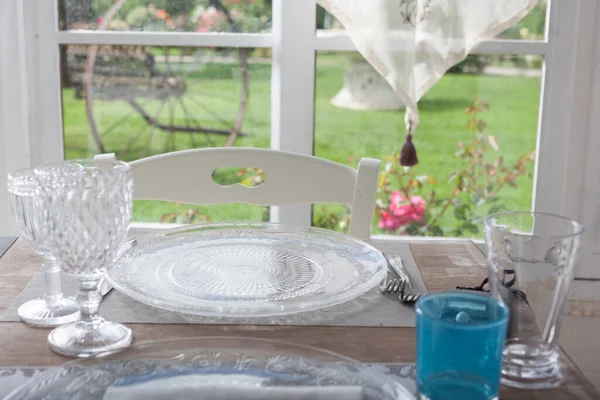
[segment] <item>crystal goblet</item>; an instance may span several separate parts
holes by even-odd
[[[44,258],[42,266],[45,280],[45,290],[44,297],[28,301],[19,307],[17,312],[20,319],[28,324],[41,327],[52,327],[78,320],[80,316],[79,306],[74,299],[64,297],[62,293],[60,275],[61,268],[54,255],[50,252],[48,244],[48,235],[44,225],[40,223],[47,211],[43,206],[41,199],[37,196],[38,184],[33,169],[26,169],[9,173],[7,179],[7,187],[9,194],[11,211],[21,238],[25,239],[34,250]]]
[[[47,337],[52,350],[62,355],[85,357],[127,346],[132,342],[132,331],[123,325],[105,320],[96,313],[101,299],[96,287],[103,275],[103,269],[117,259],[121,245],[125,239],[132,209],[132,178],[130,166],[122,161],[108,160],[99,165],[92,160],[71,160],[39,167],[35,170],[40,186],[41,196],[47,208],[52,211],[46,221],[51,237],[51,249],[63,267],[64,272],[75,277],[81,283],[78,298],[81,311],[81,320],[54,329]],[[65,166],[76,166],[80,170],[64,168]]]

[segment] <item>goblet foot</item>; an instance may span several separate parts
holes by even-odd
[[[132,331],[124,325],[107,321],[98,317],[92,321],[79,321],[57,327],[49,334],[48,339],[49,345],[51,350],[59,354],[76,357],[90,357],[104,352],[116,350],[130,345],[132,341]]]
[[[20,306],[17,312],[20,319],[24,322],[30,325],[40,327],[54,327],[79,320],[80,318],[80,309],[78,303],[74,299],[68,298],[62,298],[50,304],[44,299],[38,298],[27,302]]]

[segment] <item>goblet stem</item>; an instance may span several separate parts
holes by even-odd
[[[44,272],[45,284],[45,292],[43,298],[38,298],[27,302],[21,305],[18,310],[18,314],[21,320],[31,325],[43,327],[52,327],[78,320],[80,316],[79,307],[74,299],[63,297],[60,278],[60,266],[55,258],[51,256],[45,256],[42,268]]]
[[[102,320],[97,314],[99,305],[102,298],[98,290],[98,284],[101,278],[95,276],[92,278],[81,277],[79,280],[80,284],[80,288],[78,296],[78,302],[80,306],[81,316],[81,321],[83,322],[92,324],[95,328]]]
[[[62,292],[60,272],[61,270],[60,266],[55,258],[50,256],[45,256],[43,265],[45,282],[45,292],[44,299],[50,307],[63,298]]]

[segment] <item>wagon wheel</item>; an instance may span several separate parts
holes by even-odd
[[[164,47],[156,55],[146,47],[125,47],[90,45],[88,49],[82,80],[86,111],[92,137],[101,152],[107,152],[107,143],[126,126],[135,131],[123,149],[117,150],[126,153],[141,146],[142,151],[152,152],[155,147],[155,139],[164,140],[164,151],[174,151],[181,142],[178,138],[187,136],[191,147],[232,146],[238,136],[248,135],[241,131],[246,112],[249,93],[248,58],[247,49],[236,49],[240,70],[239,77],[241,81],[239,97],[224,94],[206,82],[190,78],[203,68],[204,51],[190,48]],[[117,111],[118,117],[103,124],[98,122],[95,114],[101,109],[100,105]],[[120,0],[114,4],[104,17],[98,29],[104,30],[126,0]],[[124,76],[118,76],[122,69],[126,70]],[[199,137],[205,142],[199,145]],[[126,112],[121,110],[126,103]],[[116,109],[114,103],[120,104]]]

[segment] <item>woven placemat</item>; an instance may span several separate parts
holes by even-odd
[[[0,257],[8,250],[17,239],[17,237],[6,237],[0,236]]]
[[[31,383],[35,377],[47,371],[50,368],[36,367],[2,367],[0,370],[0,398],[6,396],[20,386]],[[414,364],[365,364],[370,368],[377,372],[392,376],[397,379],[408,390],[416,396],[416,373]]]
[[[354,300],[326,309],[278,317],[260,318],[211,318],[185,314],[158,309],[141,303],[115,290],[106,295],[101,304],[99,313],[108,320],[124,323],[201,324],[243,324],[276,325],[351,326],[364,327],[415,327],[414,305],[401,304],[396,296],[382,295],[378,288],[374,289]],[[400,257],[408,273],[415,290],[425,293],[426,289],[408,244],[382,240],[371,243],[391,258]],[[10,307],[0,319],[0,321],[19,321],[17,310],[20,305],[32,299],[44,296],[44,273],[39,273],[32,279]],[[77,295],[77,283],[73,278],[63,275],[63,291],[68,296]]]

